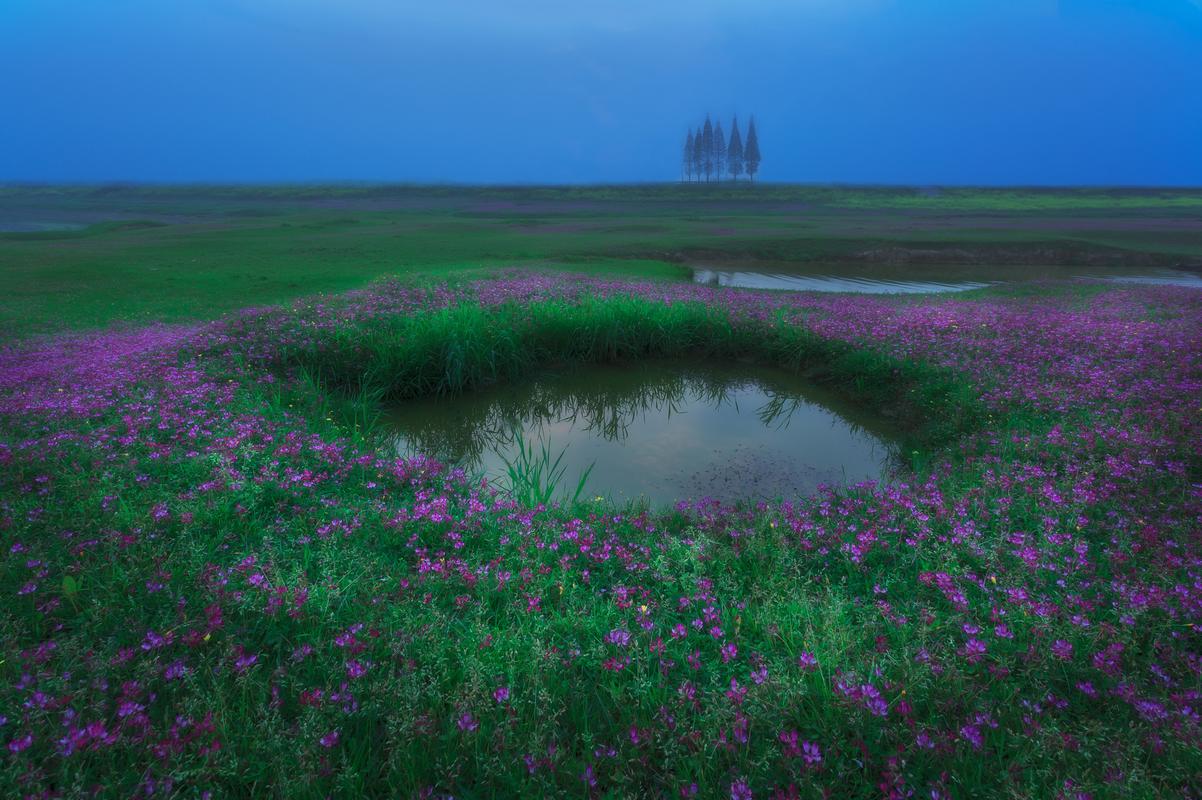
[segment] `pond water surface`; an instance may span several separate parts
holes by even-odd
[[[725,501],[810,495],[822,484],[843,484],[884,477],[895,456],[897,429],[887,421],[851,406],[828,391],[787,371],[753,365],[641,362],[636,364],[596,366],[543,374],[522,383],[494,387],[449,398],[433,397],[401,402],[386,414],[399,454],[425,453],[505,484],[506,464],[518,456],[517,435],[536,452],[545,446],[552,457],[562,453],[563,484],[570,493],[590,466],[583,497],[605,496],[617,502],[642,499],[661,507],[680,500],[710,497]]]

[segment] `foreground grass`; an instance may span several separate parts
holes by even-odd
[[[1197,389],[1202,383],[1202,300],[1196,293],[1147,289],[1044,288],[1041,296],[891,299],[733,292],[678,285],[523,276],[447,285],[382,284],[365,293],[250,313],[198,329],[164,328],[55,340],[7,353],[0,365],[0,530],[5,548],[0,623],[13,645],[0,668],[4,794],[375,796],[1193,797],[1202,791],[1199,717],[1202,613]],[[454,391],[522,376],[537,360],[590,361],[695,354],[754,357],[803,370],[872,404],[903,402],[925,456],[892,486],[868,485],[738,509],[697,501],[658,516],[595,504],[525,507],[426,459],[398,460],[352,430],[368,398]]]

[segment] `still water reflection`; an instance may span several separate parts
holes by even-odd
[[[895,431],[886,421],[851,406],[820,387],[782,370],[749,365],[644,362],[630,365],[588,367],[560,373],[546,373],[522,384],[500,386],[451,398],[426,398],[403,402],[390,409],[388,417],[399,453],[425,452],[505,484],[506,464],[516,459],[519,437],[530,448],[563,455],[564,484],[570,492],[589,468],[585,496],[607,496],[619,502],[643,498],[660,507],[681,499],[713,497],[723,500],[787,497],[813,493],[819,485],[881,479],[895,454]]]
[[[1202,288],[1202,275],[1184,270],[1167,268],[1075,267],[1051,267],[1016,265],[891,265],[871,264],[841,265],[834,269],[792,262],[751,261],[719,264],[693,264],[693,282],[717,286],[803,291],[874,293],[923,293],[965,291],[1002,283],[1054,279],[1082,279],[1124,283],[1177,286]]]

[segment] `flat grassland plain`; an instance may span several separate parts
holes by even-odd
[[[1157,268],[1202,269],[1202,192],[816,189],[774,187],[410,188],[0,188],[0,438],[0,632],[0,792],[5,796],[326,796],[1019,797],[1202,797],[1202,289],[1061,279]],[[907,464],[894,479],[749,505],[691,501],[659,513],[592,500],[544,504],[520,500],[425,457],[397,458],[370,423],[380,402],[522,379],[539,365],[698,357],[763,361],[803,372],[870,409],[889,406],[911,431]],[[689,265],[754,259],[901,278],[928,267],[1008,282],[967,293],[897,296],[748,291],[692,284]]]

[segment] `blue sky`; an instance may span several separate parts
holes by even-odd
[[[677,177],[684,133],[708,112],[723,119],[755,113],[764,155],[762,178],[775,181],[944,184],[1081,184],[1202,185],[1202,0],[610,0],[444,0],[418,3],[397,0],[0,0],[0,79],[4,86],[0,133],[0,180],[266,181],[365,180],[564,183],[672,180]]]

